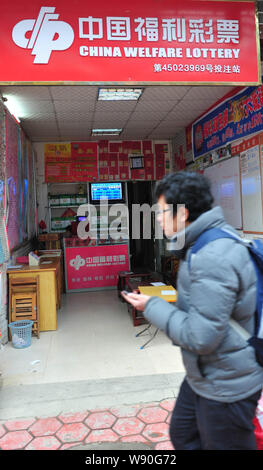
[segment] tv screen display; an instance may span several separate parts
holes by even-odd
[[[91,202],[94,201],[98,201],[107,199],[110,201],[122,201],[123,199],[122,183],[120,182],[115,182],[113,183],[91,183]]]

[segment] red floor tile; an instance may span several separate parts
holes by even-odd
[[[168,416],[168,412],[163,409],[159,407],[148,407],[146,408],[142,408],[138,416],[139,419],[148,424],[161,422],[165,422]]]
[[[83,444],[83,442],[73,442],[75,443],[71,442],[73,443],[64,444],[59,450],[66,450],[76,446],[76,447]]]
[[[79,412],[75,413],[63,413],[62,415],[58,416],[59,420],[66,424],[68,424],[78,422],[83,422],[87,417],[89,413],[87,412]]]
[[[144,428],[145,424],[138,419],[133,417],[129,418],[122,418],[118,419],[117,423],[113,426],[113,430],[117,432],[119,435],[123,436],[140,434]]]
[[[119,440],[122,442],[136,442],[140,443],[140,442],[144,443],[148,443],[150,445],[151,443],[141,435],[139,434],[140,435],[136,435],[123,437]]]
[[[115,442],[119,440],[123,442],[138,442],[149,444],[149,448],[154,448],[158,450],[173,450],[169,434],[169,424],[171,417],[171,411],[174,407],[175,399],[167,399],[160,403],[156,402],[143,404],[128,405],[113,407],[107,410],[101,409],[78,412],[62,413],[58,417],[42,418],[37,420],[33,418],[4,421],[0,422],[0,448],[4,450],[26,449],[31,450],[65,450],[80,445],[99,442]]]
[[[175,399],[171,398],[172,399],[168,399],[161,402],[160,405],[161,407],[168,411],[172,411],[174,409],[175,403]]]
[[[159,423],[157,424],[153,424],[147,425],[143,432],[143,435],[148,439],[154,442],[164,441],[169,439],[169,427],[167,423]]]
[[[57,440],[55,436],[46,436],[44,437],[40,437],[33,439],[30,443],[26,448],[26,450],[57,450],[61,445],[61,443]]]
[[[159,406],[159,403],[157,402],[153,402],[149,403],[143,403],[141,404],[141,408],[150,407]]]
[[[34,424],[29,429],[30,432],[36,437],[51,435],[55,434],[62,426],[62,422],[61,424],[55,417],[51,418],[48,418],[40,419]]]
[[[85,441],[86,444],[97,442],[114,442],[118,440],[120,438],[119,437],[115,432],[110,429],[106,429],[104,430],[97,430],[91,431],[91,432]]]
[[[5,426],[9,431],[24,430],[28,429],[35,421],[35,419],[33,418],[31,419],[26,419],[22,420],[10,421],[5,422]]]
[[[74,423],[70,424],[65,424],[56,434],[57,437],[64,443],[80,441],[84,440],[87,436],[90,431],[83,423]]]
[[[92,429],[100,429],[111,428],[117,418],[110,413],[111,412],[103,412],[91,413],[85,422],[88,427]]]
[[[0,440],[0,448],[3,450],[15,450],[22,449],[32,440],[32,436],[26,431],[16,431],[14,432],[9,432],[3,436]]]
[[[6,432],[6,431],[2,425],[0,425],[0,439]]]

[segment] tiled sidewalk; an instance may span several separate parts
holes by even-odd
[[[168,399],[161,402],[148,403],[137,405],[122,406],[101,410],[89,410],[77,413],[68,413],[48,418],[34,418],[0,422],[0,449],[5,450],[64,450],[81,445],[103,442],[140,442],[149,445],[149,449],[164,450],[173,450],[172,444],[169,439],[169,424],[171,413],[175,403],[175,399]]]

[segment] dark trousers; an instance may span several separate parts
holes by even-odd
[[[176,450],[256,450],[256,443],[254,433],[254,427],[252,422],[261,393],[261,390],[246,399],[231,403],[224,403],[204,398],[198,395],[191,389],[185,379],[181,386],[178,398],[172,414],[170,426],[170,438]]]

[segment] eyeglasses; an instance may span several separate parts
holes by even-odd
[[[157,215],[162,215],[167,212],[171,212],[172,209],[170,208],[162,210],[160,210],[156,211],[156,215],[159,216]]]

